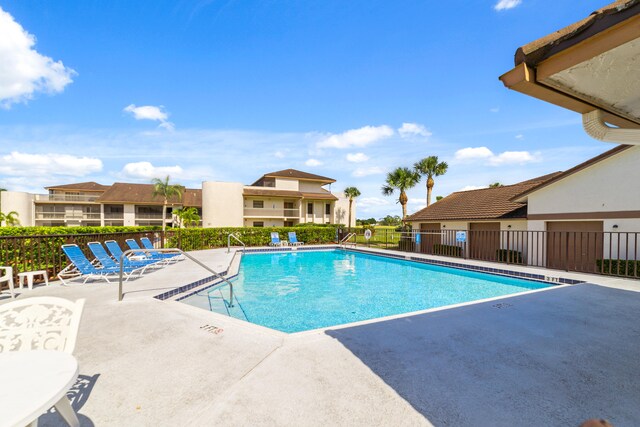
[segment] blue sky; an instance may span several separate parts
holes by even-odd
[[[142,182],[168,174],[180,184],[199,187],[202,180],[240,181],[248,184],[266,172],[292,167],[335,178],[334,191],[353,185],[362,190],[357,217],[376,217],[400,213],[400,206],[380,192],[386,172],[397,166],[409,166],[424,156],[436,155],[449,163],[449,172],[436,180],[435,196],[498,181],[507,184],[570,167],[612,147],[584,135],[579,115],[505,89],[497,77],[512,68],[515,48],[579,20],[607,2],[558,0],[396,1],[242,1],[238,0],[70,1],[0,0],[0,119],[0,186],[13,190],[42,192],[45,185],[94,180],[107,185],[115,181]],[[410,192],[410,213],[426,203],[423,182]]]

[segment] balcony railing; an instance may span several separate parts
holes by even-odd
[[[35,201],[44,202],[95,202],[100,195],[84,195],[62,194],[35,194]]]
[[[100,220],[101,218],[100,213],[69,213],[47,212],[36,212],[35,217],[36,220],[50,220],[54,219],[61,220]]]
[[[110,219],[123,220],[124,218],[124,214],[121,212],[117,213],[106,213],[105,211],[104,218],[106,219]]]
[[[244,217],[258,217],[262,218],[266,217],[287,218],[299,218],[299,209],[277,209],[255,208],[244,208]]]

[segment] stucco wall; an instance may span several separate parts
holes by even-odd
[[[344,193],[333,193],[338,199],[334,204],[332,215],[333,217],[333,223],[342,224],[353,227],[356,225],[357,211],[357,197],[353,202],[352,207],[351,224],[347,224],[349,216],[349,199],[344,196]]]
[[[312,192],[319,193],[324,192],[321,183],[305,181],[299,181],[299,191],[304,192]]]
[[[634,191],[634,187],[640,180],[640,146],[636,146],[611,157],[539,190],[529,195],[528,200],[528,214],[589,212],[640,211],[640,191]]]
[[[243,218],[243,184],[230,182],[219,182],[205,181],[202,186],[203,206],[203,227],[241,227],[244,225]]]
[[[22,226],[35,226],[34,213],[34,195],[29,193],[9,191],[0,192],[0,206],[3,213],[14,211],[18,214],[18,218]]]
[[[299,189],[299,184],[298,180],[293,179],[279,178],[275,178],[275,182],[276,182],[275,188],[282,190],[289,190],[298,191]]]
[[[124,226],[134,226],[136,225],[135,220],[135,205],[133,204],[124,204],[123,207],[123,215],[124,223],[123,221]]]

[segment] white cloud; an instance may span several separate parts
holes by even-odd
[[[493,113],[497,113],[501,110],[500,109],[499,107],[493,107],[492,109],[491,107],[489,111]]]
[[[175,128],[174,124],[168,121],[168,113],[165,111],[163,106],[141,106],[137,107],[133,104],[130,104],[122,110],[131,114],[137,120],[148,120],[160,122],[159,127],[163,128],[172,132]]]
[[[285,153],[282,151],[277,151],[274,153],[274,157],[281,159],[285,157]]]
[[[11,15],[0,8],[0,107],[8,108],[14,103],[22,102],[32,99],[35,92],[58,93],[63,91],[65,87],[72,82],[72,77],[77,74],[74,70],[65,67],[61,61],[55,61],[51,58],[38,53],[34,48],[36,38],[23,29],[21,25],[15,21]]]
[[[357,207],[359,208],[366,209],[374,207],[387,206],[391,204],[389,200],[384,198],[376,197],[361,197],[357,199]]]
[[[428,131],[424,125],[416,123],[403,123],[401,127],[398,130],[398,132],[402,138],[406,138],[414,136],[419,136],[428,137],[432,135],[431,131]]]
[[[516,7],[521,4],[522,0],[500,0],[494,5],[494,9],[498,11],[511,9]]]
[[[356,169],[352,172],[352,176],[357,177],[363,177],[373,175],[382,174],[385,172],[384,168],[380,167],[375,166],[371,167],[361,167]]]
[[[361,153],[353,153],[347,154],[346,158],[348,162],[358,163],[365,162],[369,160],[369,156],[365,155],[366,154],[359,152]]]
[[[519,139],[524,139],[524,135],[522,134],[518,134],[514,136],[516,137],[514,138]]]
[[[31,154],[14,151],[9,154],[0,156],[0,175],[24,176],[27,170],[30,176],[49,175],[72,176],[78,177],[101,171],[103,167],[102,161],[98,158],[84,157],[77,157],[72,155],[51,153],[47,154]]]
[[[455,160],[462,162],[470,162],[480,160],[484,161],[487,164],[494,166],[516,164],[523,164],[541,161],[541,157],[540,153],[531,153],[527,151],[508,151],[498,154],[494,154],[491,150],[486,147],[467,147],[456,152],[454,156]]]
[[[486,147],[469,147],[458,150],[453,157],[457,160],[461,160],[463,161],[468,160],[485,159],[494,156],[492,151]]]
[[[375,142],[393,135],[394,131],[389,126],[383,125],[381,126],[365,126],[361,128],[349,130],[339,134],[333,134],[326,137],[317,143],[317,148],[333,148],[344,149],[354,147],[364,147]]]
[[[168,175],[175,178],[183,175],[183,169],[179,166],[165,166],[157,167],[146,161],[140,161],[142,162],[127,163],[124,167],[121,173],[125,178],[140,179],[150,179],[164,177]]]
[[[311,167],[315,167],[323,165],[323,162],[319,161],[319,160],[311,158],[312,159],[308,159],[305,163],[305,165]]]

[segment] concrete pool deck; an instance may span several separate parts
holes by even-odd
[[[581,284],[438,311],[309,333],[286,335],[174,301],[161,301],[151,297],[166,290],[210,275],[188,260],[126,283],[124,301],[117,302],[117,284],[96,283],[67,286],[56,284],[22,292],[19,298],[44,295],[87,300],[75,353],[80,363],[81,379],[73,399],[83,425],[151,426],[198,425],[475,425],[578,425],[588,417],[608,418],[615,426],[636,425],[640,422],[640,305],[640,282],[580,274],[601,285]],[[197,258],[218,271],[226,270],[233,256],[222,250],[192,252]],[[57,415],[49,413],[39,419],[42,426],[63,425]],[[0,303],[9,302],[4,293]]]

